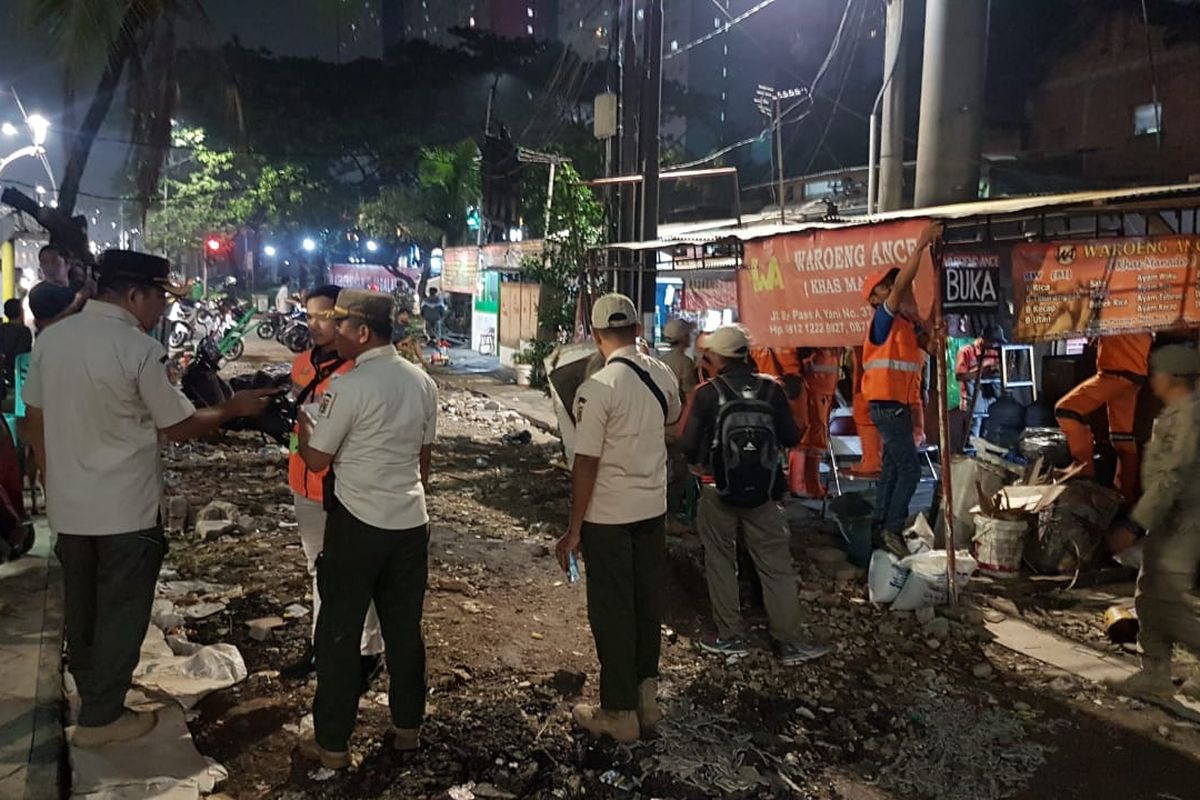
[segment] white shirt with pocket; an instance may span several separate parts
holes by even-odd
[[[59,534],[110,535],[148,530],[158,525],[163,483],[159,449],[159,431],[185,421],[196,409],[169,381],[166,369],[167,355],[161,344],[141,330],[134,315],[114,304],[93,299],[79,312],[43,330],[37,338],[23,392],[25,402],[44,411],[47,511],[51,527]]]
[[[436,436],[438,401],[436,384],[424,371],[399,356],[390,344],[367,351],[357,358],[353,369],[334,378],[320,401],[309,447],[334,456],[335,496],[354,517],[369,525],[386,530],[408,530],[428,523],[424,491],[420,478],[420,454],[423,447],[432,444]]]
[[[599,524],[625,524],[653,518],[666,513],[667,457],[664,434],[667,425],[677,422],[681,412],[678,380],[670,368],[657,359],[641,354],[634,345],[613,352],[602,368],[580,386],[575,398],[574,413],[577,426],[575,454],[599,458],[599,467],[592,497],[584,521]],[[649,376],[666,401],[666,413],[654,393],[630,366],[613,360],[619,358],[631,360]]]

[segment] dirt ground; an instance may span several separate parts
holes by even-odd
[[[628,747],[589,740],[571,726],[570,706],[597,693],[597,666],[587,621],[584,585],[567,585],[550,552],[566,521],[568,488],[556,441],[537,432],[530,444],[503,444],[502,435],[529,427],[513,413],[458,389],[444,392],[441,433],[434,460],[430,585],[424,613],[430,687],[422,751],[402,758],[387,748],[386,672],[363,699],[352,749],[356,766],[334,777],[293,756],[296,734],[311,704],[315,682],[286,681],[277,672],[302,653],[312,618],[291,619],[266,642],[250,638],[247,620],[281,614],[291,603],[311,607],[310,584],[292,515],[283,452],[245,435],[173,449],[168,463],[170,487],[197,508],[216,498],[236,503],[252,531],[201,543],[189,535],[176,538],[168,562],[180,576],[242,586],[243,595],[187,631],[194,642],[229,642],[239,647],[251,674],[247,682],[206,697],[189,722],[199,750],[221,762],[231,775],[221,791],[234,798],[659,797],[968,798],[951,790],[914,794],[914,779],[952,770],[992,772],[1014,798],[1180,799],[1200,797],[1200,735],[1194,727],[1053,672],[989,643],[978,614],[966,607],[933,636],[914,616],[871,607],[860,575],[827,556],[833,542],[826,524],[797,514],[792,527],[802,606],[812,636],[838,645],[835,654],[802,668],[780,668],[769,655],[762,611],[748,610],[762,649],[733,664],[699,654],[693,642],[709,631],[701,548],[694,535],[670,538],[662,671],[664,706],[673,722],[657,740]],[[962,730],[962,749],[931,744],[951,732],[938,727],[937,704],[1007,731],[990,740]],[[1022,776],[1010,786],[1002,780],[1007,770]]]

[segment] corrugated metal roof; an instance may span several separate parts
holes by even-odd
[[[610,244],[607,249],[640,251],[692,244],[696,245],[731,239],[747,241],[779,235],[869,225],[916,218],[929,218],[946,221],[960,220],[975,217],[991,217],[1093,206],[1102,206],[1172,197],[1200,197],[1200,183],[1178,184],[1044,195],[1023,196],[915,209],[909,209],[868,216],[851,217],[837,222],[816,221],[794,224],[766,223],[738,228],[724,225],[725,221],[717,221],[717,225],[706,230],[697,229],[674,236],[665,236],[656,241]]]

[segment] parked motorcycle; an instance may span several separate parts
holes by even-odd
[[[179,388],[197,408],[211,407],[229,399],[236,390],[274,388],[284,390],[290,383],[290,370],[285,368],[260,370],[249,376],[237,376],[226,382],[219,373],[222,356],[217,343],[211,337],[201,343],[182,371]],[[226,430],[257,431],[280,444],[287,444],[296,418],[295,401],[282,391],[273,398],[265,411],[257,417],[236,419],[223,426]]]
[[[278,340],[293,353],[300,353],[312,348],[311,332],[304,318],[300,317],[290,320],[278,336]]]

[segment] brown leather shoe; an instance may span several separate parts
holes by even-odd
[[[577,705],[572,712],[576,723],[594,736],[608,735],[618,742],[631,743],[638,740],[640,733],[638,717],[636,711],[613,711],[590,705]]]
[[[403,729],[392,726],[393,745],[394,749],[399,752],[410,752],[420,749],[420,732],[419,728],[409,729]]]
[[[319,762],[323,768],[334,770],[345,769],[351,765],[351,759],[348,751],[333,751],[327,750],[318,744],[313,733],[301,737],[297,746],[297,751],[300,756],[308,760]]]
[[[639,686],[638,706],[637,714],[641,735],[646,736],[652,734],[664,715],[659,706],[657,700],[658,683],[657,679],[650,678],[642,680]]]
[[[92,749],[123,742],[134,741],[151,732],[157,725],[157,715],[155,711],[135,711],[126,709],[118,719],[106,725],[100,726],[75,726],[70,738],[72,744],[77,747]]]
[[[1159,663],[1146,664],[1144,660],[1142,669],[1123,680],[1106,682],[1110,689],[1115,692],[1130,697],[1157,702],[1171,699],[1177,693],[1170,677],[1169,663],[1165,668]]]

